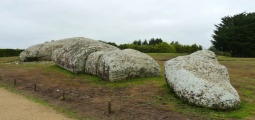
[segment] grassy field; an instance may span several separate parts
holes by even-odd
[[[254,120],[255,112],[255,58],[236,58],[230,57],[218,56],[217,58],[220,63],[221,64],[227,67],[230,74],[230,81],[233,86],[238,92],[242,101],[240,109],[236,110],[228,111],[218,111],[202,108],[191,106],[187,106],[181,102],[182,101],[177,100],[170,106],[176,106],[176,104],[180,104],[181,105],[172,109],[174,109],[183,113],[191,113],[199,115],[203,114],[209,116],[209,118],[219,118],[217,119],[226,118],[238,118],[236,119],[247,118],[252,117]],[[166,60],[171,59],[174,57],[185,55],[186,54],[167,54],[163,53],[159,54],[151,53],[150,56],[157,60]],[[163,96],[165,100],[170,99],[173,97],[171,94],[166,94]],[[181,109],[180,106],[186,106],[185,107],[185,109]],[[162,62],[158,61],[162,67],[163,63]]]
[[[107,117],[106,110],[108,108],[100,108],[103,106],[107,106],[106,103],[111,100],[114,104],[114,113],[108,119],[125,118],[130,118],[130,116],[134,116],[139,119],[163,119],[159,116],[165,117],[163,116],[179,119],[193,118],[194,119],[240,119],[247,118],[254,119],[255,115],[255,58],[232,58],[219,56],[218,58],[219,62],[227,67],[230,74],[230,80],[232,85],[239,93],[241,100],[241,105],[240,109],[228,111],[220,111],[188,105],[183,102],[172,93],[166,83],[163,76],[164,71],[163,66],[165,60],[168,60],[178,56],[184,55],[186,54],[179,54],[161,53],[159,54],[151,53],[147,55],[151,55],[161,66],[161,74],[159,77],[149,78],[142,78],[132,79],[120,82],[112,83],[100,80],[98,77],[84,74],[73,74],[57,66],[51,62],[27,63],[22,64],[10,63],[12,61],[18,61],[18,57],[14,57],[0,58],[0,81],[5,84],[11,85],[13,80],[18,78],[17,89],[23,91],[30,91],[28,93],[57,106],[62,105],[63,107],[72,111],[76,111],[79,115],[86,116],[83,118],[90,118],[95,119]],[[70,101],[60,101],[61,94],[50,90],[56,88],[63,91],[72,91],[67,93],[67,99]],[[41,87],[36,94],[32,92],[32,87],[28,87],[36,82],[41,85]],[[91,112],[84,113],[88,108]],[[76,118],[83,119],[80,116]],[[155,114],[151,114],[153,110]],[[86,94],[86,97],[81,95]],[[102,115],[97,114],[102,112]],[[43,86],[48,88],[42,88]],[[79,99],[83,99],[80,102]]]

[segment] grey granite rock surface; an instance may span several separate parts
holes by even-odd
[[[182,56],[166,61],[164,65],[165,69],[165,78],[168,83],[170,87],[176,94],[178,96],[183,100],[190,104],[194,104],[200,106],[216,109],[230,109],[239,108],[240,104],[240,99],[238,94],[236,90],[231,86],[230,81],[229,74],[227,68],[224,66],[219,64],[214,53],[206,50],[202,50],[186,56]]]

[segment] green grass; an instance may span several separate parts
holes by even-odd
[[[167,85],[163,76],[164,72],[164,66],[163,68],[164,61],[171,59],[175,57],[184,55],[186,54],[166,53],[147,53],[152,57],[157,60],[161,68],[161,73],[159,77],[147,78],[139,78],[131,79],[123,81],[115,82],[113,83],[102,80],[96,76],[89,75],[83,74],[75,74],[60,67],[52,63],[46,65],[40,64],[27,64],[22,66],[27,68],[32,69],[36,67],[40,67],[44,70],[43,74],[48,74],[52,72],[56,72],[64,76],[72,78],[77,78],[96,86],[103,87],[114,88],[112,89],[118,88],[136,86],[151,84],[156,85],[160,92],[158,94],[151,96],[151,100],[146,103],[155,106],[160,106],[164,105],[168,106],[163,109],[168,109],[179,112],[185,114],[191,114],[197,116],[203,116],[208,119],[242,119],[255,116],[255,58],[237,58],[218,56],[217,58],[221,63],[227,67],[230,74],[230,80],[232,85],[238,92],[240,96],[241,101],[241,105],[239,109],[234,110],[224,111],[215,110],[194,106],[188,105],[178,98],[174,94]],[[0,59],[0,63],[5,63],[6,61],[15,60],[15,58],[4,58]],[[7,67],[15,67],[15,65],[10,65]],[[73,116],[76,116],[75,113],[67,113],[68,114],[73,114]],[[8,87],[7,87],[7,89],[13,89]],[[63,112],[65,110],[58,110]]]
[[[255,69],[255,58],[237,58],[218,56],[217,59],[222,62],[219,62],[224,65],[229,69],[231,82],[234,87],[241,86],[241,87],[236,88],[239,93],[241,101],[241,105],[239,109],[226,111],[222,111],[209,109],[195,106],[192,106],[188,105],[175,96],[175,94],[171,92],[170,88],[166,85],[164,80],[161,80],[161,84],[162,94],[157,96],[153,96],[153,97],[155,101],[151,102],[157,105],[166,104],[170,108],[176,111],[186,114],[192,114],[198,116],[204,116],[209,119],[223,119],[230,118],[241,119],[255,116],[255,98],[254,100],[255,92],[255,75],[254,77]],[[159,60],[158,62],[162,60],[170,59],[175,57],[179,55],[177,54],[166,54],[168,53],[152,54],[148,54],[153,57],[155,58],[153,59]],[[162,66],[164,64],[161,64],[161,68]],[[179,54],[182,55],[184,54]]]
[[[188,105],[177,97],[170,89],[167,85],[163,85],[162,87],[161,85],[162,93],[162,94],[157,96],[153,96],[155,101],[153,101],[153,104],[156,105],[160,105],[165,104],[170,108],[175,111],[182,112],[180,113],[187,114],[191,114],[197,116],[203,116],[207,118],[208,119],[218,119],[233,118],[240,119],[255,116],[255,107],[254,103],[249,102],[242,99],[241,100],[241,105],[239,109],[226,111],[216,110],[214,110],[206,108],[196,106]],[[249,96],[255,96],[251,94],[251,91],[246,91]],[[254,97],[250,98],[253,99],[253,98]]]
[[[0,87],[4,88],[9,91],[13,93],[19,94],[17,93],[22,94],[22,92],[17,90],[18,89],[14,89],[16,88],[12,86],[4,83],[0,82]],[[0,79],[1,81],[1,77]]]
[[[16,57],[0,57],[0,63],[5,63],[15,61],[19,61],[19,57],[15,56]]]
[[[144,84],[150,81],[154,82],[156,81],[160,81],[165,78],[162,77],[164,76],[155,77],[135,78],[121,81],[113,82],[106,81],[102,80],[98,77],[93,75],[83,74],[74,74],[70,71],[64,69],[56,65],[52,65],[47,68],[44,69],[49,72],[58,72],[68,76],[71,77],[77,78],[78,77],[87,82],[89,82],[93,84],[94,85],[107,87],[112,88],[116,88],[132,86],[136,86]]]
[[[254,61],[254,58],[241,58],[231,57],[221,56],[217,56],[218,61]]]
[[[121,81],[113,83],[101,80],[101,79],[95,76],[88,75],[82,74],[74,74],[55,65],[51,66],[50,67],[51,70],[54,70],[59,72],[64,73],[70,76],[81,77],[86,78],[86,82],[87,80],[95,85],[104,86],[114,88],[133,86],[137,86],[148,83],[152,83],[155,85],[159,86],[159,89],[162,89],[162,93],[156,96],[153,96],[154,101],[147,101],[151,104],[155,105],[166,104],[170,109],[186,114],[192,114],[198,116],[205,116],[209,119],[228,118],[235,118],[239,119],[244,118],[255,116],[255,105],[253,102],[247,101],[241,98],[245,98],[249,97],[249,99],[254,99],[253,94],[255,90],[254,87],[251,89],[240,88],[238,92],[240,92],[244,94],[244,96],[240,96],[242,101],[240,109],[227,111],[220,111],[194,106],[192,106],[188,105],[181,100],[175,96],[175,94],[171,92],[165,81],[163,75],[164,71],[163,62],[162,61],[168,60],[181,55],[186,55],[184,54],[162,53],[149,53],[150,57],[151,56],[158,61],[161,67],[161,76],[152,78],[140,78],[130,79],[125,81]],[[232,69],[236,70],[237,68],[237,70],[241,67],[246,68],[244,67],[248,67],[245,65],[252,65],[255,63],[255,59],[251,58],[237,58],[225,57],[219,56],[218,59],[220,61],[227,61],[225,64],[235,68]],[[243,81],[247,80],[253,84],[255,84],[254,78],[245,77],[247,78],[242,77]],[[237,81],[232,81],[235,82],[239,82]],[[248,86],[246,85],[244,84],[244,86]]]

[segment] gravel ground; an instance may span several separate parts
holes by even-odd
[[[33,102],[29,100],[23,96],[13,93],[12,93],[8,91],[3,88],[0,88],[0,116],[1,120],[72,120],[72,119],[65,116],[59,113],[58,113],[52,109]]]

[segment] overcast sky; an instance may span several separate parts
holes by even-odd
[[[178,41],[182,44],[197,44],[207,48],[211,46],[212,35],[215,28],[214,25],[220,23],[222,17],[237,14],[243,12],[255,12],[255,0],[0,0],[0,48],[21,48],[23,49],[35,44],[43,43],[47,41],[73,37],[83,37],[117,43],[118,44],[129,43],[139,39],[162,38],[165,42]]]

